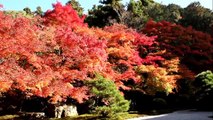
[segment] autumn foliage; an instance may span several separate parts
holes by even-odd
[[[145,93],[152,94],[158,91],[165,91],[169,93],[176,87],[176,80],[181,77],[178,73],[179,69],[178,67],[179,63],[178,58],[169,60],[166,60],[162,55],[165,51],[155,49],[159,43],[155,40],[157,37],[149,37],[134,30],[118,24],[101,29],[97,28],[88,28],[87,24],[83,23],[84,18],[80,18],[71,6],[62,6],[59,2],[53,5],[54,9],[45,13],[44,17],[41,18],[37,16],[32,18],[27,18],[23,16],[14,17],[7,15],[0,11],[0,93],[12,92],[18,90],[22,92],[28,97],[33,96],[48,98],[50,102],[55,103],[71,98],[76,100],[80,103],[91,96],[88,87],[84,82],[93,79],[97,73],[108,79],[112,80],[116,85],[118,89],[128,90],[133,89],[139,90]],[[168,67],[172,65],[174,67]]]
[[[181,64],[182,65],[188,68],[192,71],[196,73],[199,73],[206,70],[212,70],[213,68],[213,39],[209,34],[198,31],[197,31],[191,27],[183,27],[180,25],[170,23],[165,21],[157,22],[150,20],[147,24],[143,30],[143,32],[150,36],[156,35],[158,36],[157,41],[161,50],[166,50],[166,54],[163,55],[167,60],[176,56],[179,57]]]

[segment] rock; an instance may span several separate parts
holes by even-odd
[[[55,107],[55,118],[61,118],[62,116],[63,110],[64,110],[63,106],[59,106]]]
[[[54,113],[55,111],[55,116],[53,117],[57,118],[66,117],[77,116],[78,115],[77,108],[75,105],[69,105],[63,104],[65,105],[55,106]]]
[[[64,108],[65,117],[70,116],[68,117],[73,116],[77,116],[78,115],[77,108],[75,105],[65,105]]]

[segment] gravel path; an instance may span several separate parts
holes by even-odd
[[[213,118],[209,116],[213,116],[213,110],[212,112],[196,111],[185,110],[183,111],[178,111],[171,113],[159,115],[149,116],[137,118],[129,119],[127,120],[213,120]]]

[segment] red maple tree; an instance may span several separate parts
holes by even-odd
[[[183,27],[180,25],[170,23],[165,21],[157,22],[150,20],[142,31],[148,35],[151,36],[156,35],[158,36],[157,41],[159,44],[161,50],[166,50],[166,54],[163,55],[164,58],[168,59],[172,58],[176,56],[180,58],[180,61],[182,65],[186,66],[191,70],[196,73],[199,73],[205,70],[213,70],[212,65],[213,67],[213,39],[209,34],[194,30],[192,27],[186,27],[188,28]]]
[[[122,25],[116,24],[103,29],[95,28],[88,28],[86,24],[83,22],[84,18],[80,18],[70,5],[63,6],[59,3],[53,4],[54,10],[46,12],[43,18],[36,17],[30,18],[22,16],[13,17],[0,11],[0,92],[3,93],[10,91],[20,90],[27,96],[37,96],[47,98],[49,98],[50,102],[55,103],[65,100],[70,97],[81,103],[90,96],[88,89],[84,81],[89,80],[94,78],[94,74],[97,73],[114,81],[118,88],[127,89],[138,89],[144,92],[152,94],[158,91],[172,92],[172,89],[176,87],[175,82],[180,76],[170,74],[172,70],[166,67],[163,68],[159,63],[166,62],[162,56],[163,51],[155,49],[159,43],[155,41],[155,37],[148,37]],[[134,82],[131,84],[126,84],[130,81]],[[174,66],[178,66],[177,62]]]

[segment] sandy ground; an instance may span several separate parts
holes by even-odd
[[[128,119],[129,120],[213,120],[213,118],[209,116],[213,116],[213,110],[212,112],[200,111],[185,110],[183,111],[177,111],[172,113],[157,115],[142,117],[138,118]]]

